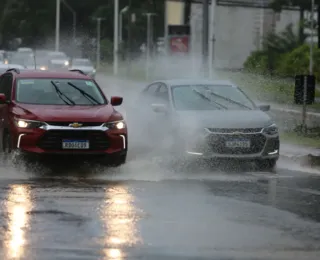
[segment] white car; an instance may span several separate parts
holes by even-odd
[[[49,52],[48,54],[48,58],[50,61],[49,65],[49,69],[68,69],[69,67],[69,57],[63,52]]]
[[[0,75],[7,71],[9,69],[10,69],[14,68],[22,70],[27,68],[24,67],[24,66],[17,64],[0,64]]]
[[[90,76],[94,78],[96,73],[96,71],[93,64],[92,63],[89,59],[77,58],[78,59],[73,59],[72,62],[70,69],[71,70],[80,70],[84,72],[85,74]]]
[[[21,52],[33,54],[33,49],[32,48],[22,47],[20,48],[19,49],[18,47],[17,52]]]

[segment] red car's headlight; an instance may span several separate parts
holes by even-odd
[[[36,128],[40,128],[42,126],[46,125],[46,123],[38,121],[29,120],[21,119],[16,118],[15,121],[16,126],[20,128],[31,129]]]
[[[117,130],[125,129],[126,127],[126,125],[124,121],[122,120],[120,121],[118,121],[108,122],[103,125],[104,126],[110,129],[119,129]]]

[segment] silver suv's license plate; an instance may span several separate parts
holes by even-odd
[[[226,141],[225,146],[228,148],[250,148],[251,144],[252,143],[248,140],[235,140],[231,141]]]

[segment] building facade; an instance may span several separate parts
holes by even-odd
[[[295,10],[285,10],[280,13],[276,13],[272,10],[266,8],[239,6],[217,5],[215,9],[214,22],[214,32],[215,36],[214,49],[214,61],[215,67],[221,68],[238,69],[242,68],[245,61],[252,51],[261,49],[263,38],[271,31],[279,32],[284,30],[289,24],[293,24],[298,31],[299,16],[299,12]],[[190,20],[191,26],[191,47],[193,56],[201,55],[202,45],[202,3],[193,3],[191,9],[191,16]],[[168,14],[168,24],[183,24],[183,12],[184,4],[180,2],[169,2],[167,6]],[[255,0],[254,3],[262,2],[259,5],[266,5],[268,0]],[[242,2],[245,0],[238,0]]]

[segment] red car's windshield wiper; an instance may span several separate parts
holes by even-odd
[[[75,102],[72,100],[66,95],[62,92],[61,91],[57,85],[52,81],[51,82],[51,83],[54,87],[57,93],[61,100],[62,100],[68,105],[75,105]],[[64,99],[66,98],[67,100]]]
[[[85,96],[93,105],[95,101],[95,103],[99,105],[103,105],[102,104],[89,94],[83,90],[73,84],[69,82],[67,84],[72,87],[76,89],[84,96]],[[93,100],[94,102],[92,102]]]

